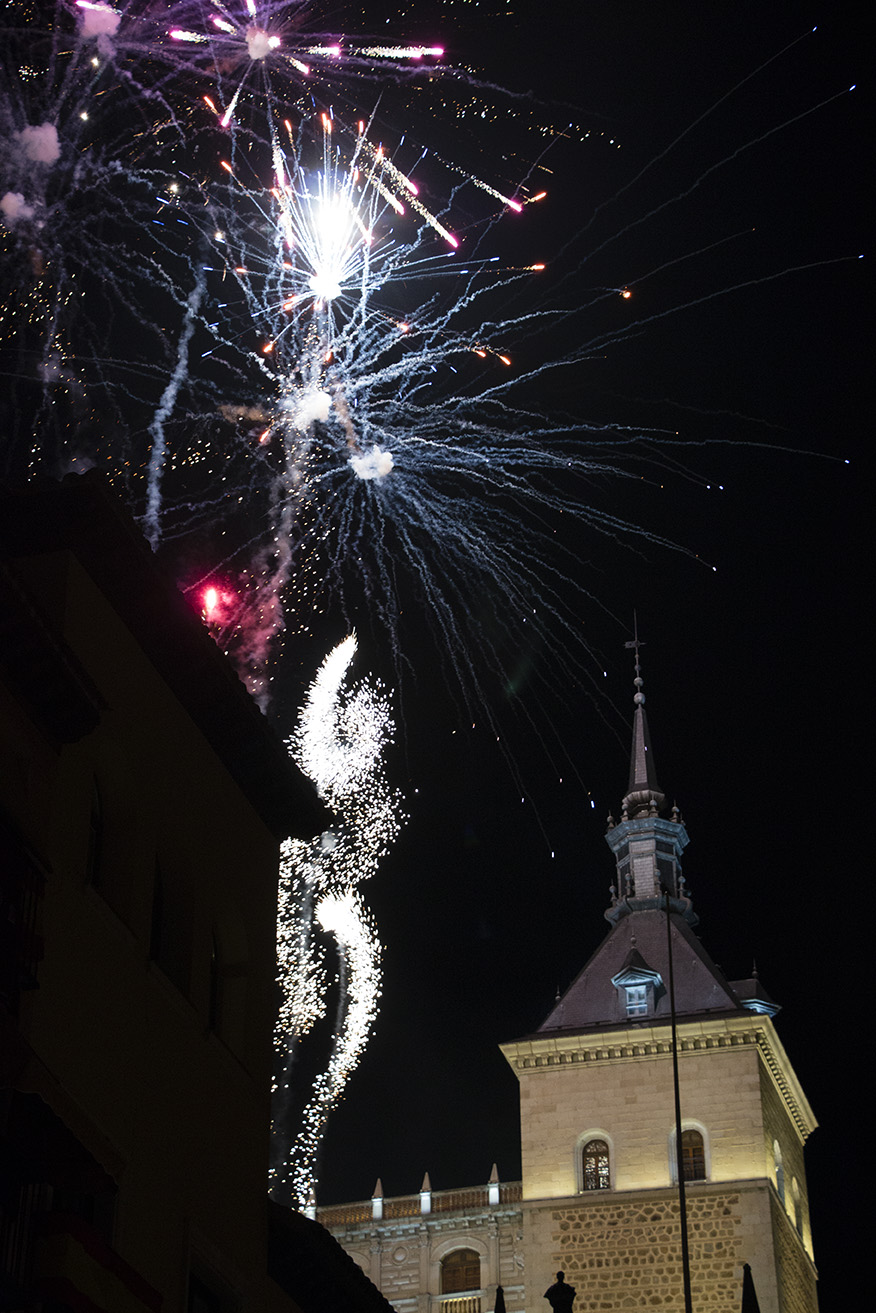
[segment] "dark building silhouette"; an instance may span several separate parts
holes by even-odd
[[[290,834],[311,835],[325,822],[320,805],[227,662],[100,477],[87,476],[0,494],[0,1147],[0,1309],[69,1313],[213,1313],[388,1308],[328,1235],[268,1203],[267,1183],[279,840]]]

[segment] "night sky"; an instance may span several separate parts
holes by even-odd
[[[595,693],[584,671],[554,703],[552,720],[574,764],[544,750],[554,736],[539,710],[538,733],[521,727],[520,706],[557,654],[520,645],[524,675],[511,707],[497,709],[505,747],[526,789],[526,802],[490,730],[470,722],[427,670],[404,699],[404,743],[392,763],[411,818],[393,854],[366,892],[386,948],[383,1005],[371,1045],[328,1131],[318,1202],[366,1198],[380,1175],[386,1194],[416,1192],[426,1169],[436,1190],[485,1182],[494,1159],[504,1180],[520,1177],[516,1081],[496,1045],[534,1030],[601,940],[613,865],[604,841],[605,817],[625,792],[633,686],[628,640],[637,611],[654,754],[662,787],[681,806],[692,840],[684,861],[705,947],[732,979],[757,971],[782,1008],[777,1027],[821,1124],[809,1145],[810,1198],[823,1313],[846,1309],[858,1290],[855,1209],[864,1198],[859,1119],[849,1099],[872,1028],[861,1016],[867,881],[857,819],[869,805],[861,753],[866,702],[864,644],[869,595],[864,538],[864,358],[869,328],[864,264],[852,258],[865,250],[862,151],[866,89],[821,104],[860,79],[864,36],[849,6],[625,3],[547,6],[520,2],[512,18],[471,19],[472,6],[446,5],[441,33],[453,58],[489,69],[496,81],[544,101],[565,102],[594,135],[586,144],[559,142],[544,159],[554,171],[544,212],[525,215],[526,233],[555,276],[580,268],[588,244],[624,230],[751,139],[800,114],[800,120],[713,172],[688,198],[621,236],[585,266],[584,285],[631,286],[630,311],[644,318],[716,290],[752,284],[655,322],[561,384],[579,412],[660,426],[712,445],[669,453],[692,477],[651,468],[642,482],[595,484],[595,499],[692,553],[580,539],[580,561],[595,601],[585,621],[603,686]],[[820,29],[757,75],[621,196],[617,193],[719,98],[816,23]],[[636,278],[680,254],[746,228],[756,231],[710,257],[674,266],[637,287]],[[771,276],[802,264],[819,266],[778,279]],[[606,201],[585,237],[575,234]]]
[[[495,1160],[502,1180],[520,1179],[517,1083],[496,1046],[535,1030],[609,929],[603,918],[615,869],[603,833],[626,788],[633,689],[629,641],[637,614],[650,725],[660,785],[682,810],[691,840],[684,867],[706,949],[732,980],[757,972],[782,1009],[777,1028],[821,1124],[808,1147],[810,1199],[823,1313],[843,1313],[862,1288],[858,1209],[865,1197],[859,1091],[871,1036],[863,929],[872,900],[861,819],[872,808],[862,754],[868,675],[864,646],[871,591],[865,537],[865,379],[871,371],[865,223],[871,90],[860,86],[869,34],[852,3],[647,0],[495,0],[323,6],[339,29],[440,40],[450,62],[473,71],[455,90],[466,116],[435,112],[430,146],[497,184],[545,186],[547,200],[477,236],[510,263],[547,262],[514,304],[587,306],[564,328],[507,343],[518,370],[563,349],[563,336],[626,335],[526,394],[531,408],[662,432],[665,440],[640,445],[624,467],[633,477],[593,477],[591,506],[637,527],[616,539],[567,520],[561,533],[591,600],[580,615],[590,658],[520,630],[511,683],[496,679],[488,708],[469,707],[444,678],[413,592],[405,684],[395,704],[400,733],[387,763],[410,820],[366,896],[385,947],[383,1001],[372,1041],[327,1131],[318,1203],[368,1198],[378,1175],[387,1195],[416,1192],[427,1169],[436,1190],[485,1183]],[[273,715],[285,734],[316,662],[344,633],[317,623],[311,645],[285,644],[286,675]],[[360,667],[393,680],[392,665],[374,635],[362,630]],[[389,125],[404,103],[404,88],[387,88],[378,114]],[[421,98],[411,124],[428,125]],[[191,576],[191,542],[178,575]],[[207,543],[197,569],[212,564]]]

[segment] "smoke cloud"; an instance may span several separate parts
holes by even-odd
[[[16,135],[28,160],[36,163],[48,165],[54,164],[60,156],[60,146],[56,127],[48,122],[40,125],[29,125]]]
[[[22,193],[8,192],[0,200],[0,209],[7,224],[10,228],[17,220],[24,220],[32,218],[34,213],[33,208],[26,203]]]

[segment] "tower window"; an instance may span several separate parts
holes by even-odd
[[[644,984],[625,985],[626,1016],[633,1016],[648,1015],[648,986]]]
[[[784,1202],[785,1198],[784,1171],[783,1160],[781,1150],[777,1140],[774,1140],[773,1147],[776,1189],[780,1199]]]
[[[449,1294],[480,1289],[481,1280],[480,1271],[480,1258],[477,1252],[471,1249],[456,1249],[446,1256],[441,1262],[441,1294]]]
[[[705,1148],[702,1134],[698,1130],[689,1129],[682,1131],[681,1143],[683,1176],[685,1181],[706,1180]]]
[[[582,1151],[582,1187],[584,1191],[610,1189],[610,1170],[609,1147],[605,1140],[599,1139],[592,1139],[585,1144]]]

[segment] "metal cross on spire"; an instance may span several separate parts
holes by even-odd
[[[635,683],[637,690],[641,690],[643,683],[641,675],[641,671],[639,655],[640,649],[646,644],[638,638],[637,619],[637,614],[634,609],[634,640],[625,642],[625,649],[633,649],[635,652]]]
[[[643,641],[639,640],[637,626],[637,614],[634,609],[634,639],[631,641],[627,641],[624,645],[626,649],[635,649],[635,667],[637,676],[640,672],[639,659],[639,649],[647,644]]]

